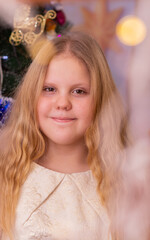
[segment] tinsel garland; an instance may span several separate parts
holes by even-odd
[[[0,128],[5,124],[7,120],[11,110],[13,101],[12,98],[8,98],[6,97],[0,96]]]

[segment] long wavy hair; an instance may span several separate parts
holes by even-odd
[[[1,184],[0,205],[0,227],[3,232],[7,234],[13,239],[13,235],[11,230],[15,219],[15,211],[19,197],[21,187],[30,173],[32,162],[41,157],[45,151],[45,140],[38,126],[37,109],[37,103],[42,90],[44,79],[45,79],[48,67],[52,58],[65,52],[68,52],[82,61],[86,66],[89,72],[91,80],[91,89],[94,101],[93,102],[94,112],[93,119],[90,126],[85,133],[85,140],[88,150],[88,163],[95,179],[97,180],[97,191],[100,197],[100,201],[107,207],[111,219],[113,212],[109,205],[111,197],[116,196],[120,182],[119,175],[119,165],[121,161],[120,155],[125,146],[127,145],[126,116],[120,96],[113,81],[108,65],[102,52],[96,41],[92,38],[82,33],[76,33],[72,32],[56,38],[51,41],[46,41],[39,50],[34,60],[30,66],[20,86],[18,87],[12,112],[6,125],[2,130],[0,134],[0,180]],[[113,227],[112,234],[113,236]]]

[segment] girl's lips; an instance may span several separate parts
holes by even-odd
[[[64,123],[70,122],[75,120],[75,118],[62,118],[52,117],[53,120],[57,122]]]

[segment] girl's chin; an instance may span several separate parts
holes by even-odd
[[[67,138],[59,138],[51,139],[53,138],[49,139],[47,137],[47,142],[48,140],[49,144],[59,145],[62,146],[66,146],[80,144],[82,142],[84,142],[84,138],[80,138],[79,140],[79,138],[75,139],[71,139],[73,138],[71,137]]]

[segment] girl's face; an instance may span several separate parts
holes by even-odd
[[[37,109],[39,124],[40,129],[50,142],[63,145],[74,144],[80,141],[84,141],[84,135],[86,130],[89,126],[91,122],[93,114],[92,104],[93,98],[90,89],[90,77],[87,69],[85,65],[80,60],[75,57],[68,54],[62,54],[53,58],[48,68],[47,76],[46,77],[41,95],[39,99]]]

